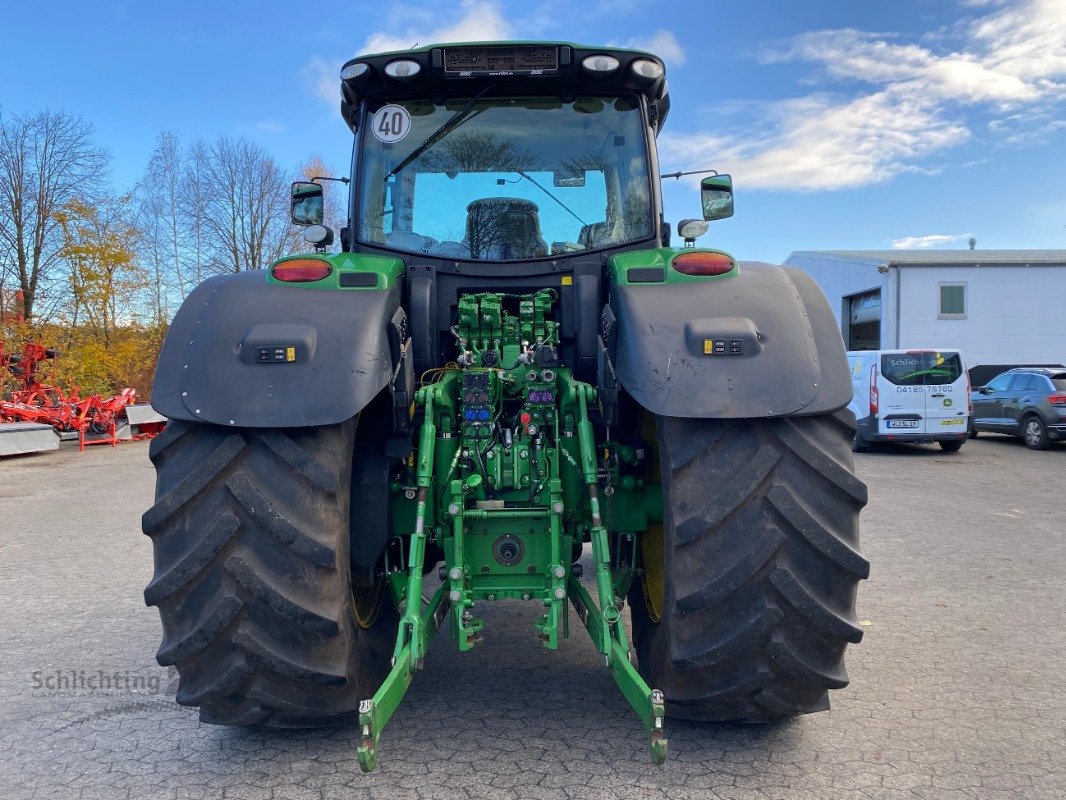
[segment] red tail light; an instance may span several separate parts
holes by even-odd
[[[973,415],[972,398],[972,386],[968,372],[966,372],[966,387],[967,407],[968,413],[971,417]]]
[[[1048,396],[1048,402],[1055,406],[1066,406],[1066,394],[1053,394]]]
[[[677,255],[671,260],[671,265],[675,270],[684,274],[696,276],[713,276],[725,274],[734,268],[735,262],[731,257],[723,253],[705,252],[691,252]]]
[[[276,280],[286,282],[309,282],[321,280],[329,276],[332,271],[331,265],[319,259],[293,259],[278,264],[272,268],[271,273]]]
[[[877,387],[877,365],[871,366],[869,401],[869,406],[871,415],[877,415],[879,412],[879,395]]]

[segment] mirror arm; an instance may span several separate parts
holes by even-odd
[[[346,177],[315,176],[310,179],[311,182],[316,182],[321,180],[325,180],[341,182],[347,185],[350,183],[350,179]]]
[[[680,171],[672,173],[663,174],[659,175],[660,179],[679,179],[684,176],[700,174],[710,174],[717,175],[721,174],[717,170],[711,169],[703,169],[705,170],[684,171]]]

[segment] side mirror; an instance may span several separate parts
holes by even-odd
[[[710,221],[728,218],[733,215],[734,211],[731,175],[714,175],[701,179],[701,200],[704,219]]]
[[[310,225],[322,225],[324,217],[324,210],[323,189],[320,184],[308,182],[293,182],[291,189],[291,219],[294,224],[303,226]]]
[[[990,394],[994,392],[994,390],[986,386],[981,387],[977,390],[981,395],[986,395]]]

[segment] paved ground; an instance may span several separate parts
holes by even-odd
[[[669,725],[671,757],[664,769],[650,767],[639,727],[581,630],[556,654],[545,652],[531,636],[532,607],[500,604],[485,614],[490,634],[480,648],[460,658],[443,635],[386,733],[379,772],[364,777],[354,764],[357,731],[274,733],[201,726],[194,712],[172,704],[173,676],[153,663],[160,630],[155,610],[144,607],[140,594],[152,571],[150,542],[139,533],[139,514],[150,503],[153,481],[145,444],[0,460],[0,798],[354,798],[834,798],[1001,798],[1008,800],[1066,797],[1066,649],[1064,584],[1066,545],[1062,492],[1066,447],[1039,454],[1005,438],[982,437],[951,456],[929,447],[858,456],[860,473],[872,489],[863,524],[864,547],[875,569],[858,600],[867,639],[848,653],[852,686],[833,695],[834,710],[773,727]],[[58,671],[69,683],[71,670],[95,682],[101,672],[129,687],[106,695],[78,686],[53,692]]]

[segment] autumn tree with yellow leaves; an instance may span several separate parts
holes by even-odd
[[[65,390],[77,385],[84,394],[111,394],[130,386],[149,399],[155,364],[171,318],[190,291],[209,276],[264,268],[285,253],[310,249],[289,218],[289,178],[305,180],[334,174],[319,156],[312,156],[289,173],[265,149],[248,139],[220,136],[213,142],[183,142],[178,132],[161,131],[142,177],[129,194],[109,191],[108,152],[96,144],[91,125],[63,112],[43,112],[21,116],[4,115],[0,108],[0,342],[8,352],[17,352],[25,341],[40,342],[61,352],[51,379]],[[344,222],[346,199],[341,185],[324,180],[325,220],[337,233]],[[0,382],[13,376],[0,374]]]

